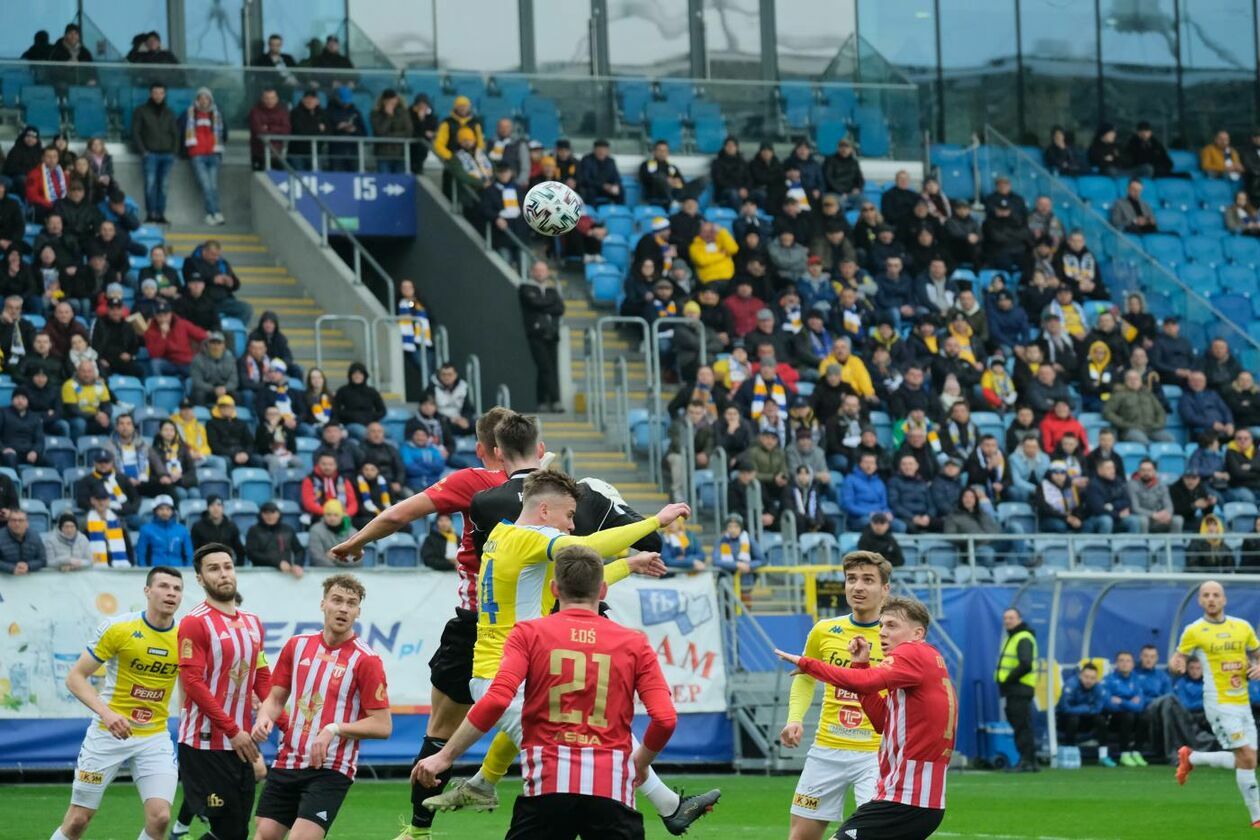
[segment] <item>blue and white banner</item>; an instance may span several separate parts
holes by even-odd
[[[136,570],[95,570],[67,573],[45,571],[26,576],[0,579],[0,718],[82,718],[86,711],[64,688],[64,678],[103,618],[144,608],[144,569]],[[610,588],[608,601],[615,621],[644,630],[656,652],[679,712],[720,712],[726,710],[724,665],[714,582],[708,574],[659,580],[633,577]],[[428,662],[457,603],[454,575],[421,570],[356,570],[367,589],[358,634],[383,658],[392,700],[397,711],[424,712],[430,703]],[[238,581],[244,608],[259,615],[265,626],[264,647],[272,661],[288,637],[322,628],[320,607],[322,578],[338,570],[314,569],[298,580],[270,569],[241,569]],[[185,569],[185,595],[180,617],[203,599],[191,569]]]
[[[387,236],[410,237],[416,235],[415,175],[333,172],[303,173],[292,181],[286,172],[270,171],[269,175],[280,191],[287,196],[291,190],[295,192],[297,210],[318,232],[321,228],[321,212],[310,194],[316,194],[343,226],[357,236]],[[327,226],[329,235],[340,235],[338,228],[331,223]]]

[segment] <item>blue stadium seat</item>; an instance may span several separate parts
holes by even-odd
[[[1193,209],[1188,214],[1189,225],[1193,232],[1201,235],[1216,236],[1229,236],[1229,231],[1225,228],[1223,215],[1215,210]]]
[[[525,119],[528,124],[530,136],[538,140],[547,148],[553,148],[561,133],[560,118],[559,113],[554,103],[548,100],[532,96],[526,99],[523,111]]]
[[[726,122],[720,117],[714,117],[707,116],[693,119],[693,129],[696,151],[703,154],[715,154],[721,150],[727,133]]]
[[[49,467],[34,467],[28,466],[21,469],[21,484],[22,492],[29,498],[38,499],[46,504],[50,504],[61,497],[64,489],[62,474],[59,470]]]
[[[779,84],[778,91],[780,100],[785,106],[792,105],[807,107],[813,103],[815,96],[815,90],[812,82],[802,81],[786,81]]]
[[[34,126],[40,131],[41,135],[54,135],[61,132],[61,111],[56,102],[35,101],[24,105],[22,122],[24,126]]]
[[[44,456],[50,467],[62,472],[75,467],[77,462],[77,451],[72,441],[67,438],[56,436],[45,436],[45,451]]]
[[[1098,208],[1109,211],[1117,197],[1114,179],[1100,175],[1084,175],[1077,178],[1077,195],[1084,201]]]
[[[418,547],[414,537],[408,532],[398,532],[379,540],[376,545],[379,554],[383,556],[385,566],[404,568],[418,566]]]
[[[237,467],[232,471],[231,476],[233,488],[233,496],[239,499],[247,499],[259,505],[273,498],[273,485],[270,473],[266,469],[246,467]]]
[[[1215,210],[1221,213],[1234,202],[1232,182],[1216,179],[1206,178],[1193,182],[1196,198],[1204,209]]]
[[[687,115],[689,120],[694,124],[697,120],[706,119],[724,120],[720,104],[698,99],[690,102],[688,106]]]
[[[663,140],[668,143],[671,149],[679,149],[682,145],[682,121],[677,117],[655,117],[649,119],[648,134],[652,142]]]
[[[1035,533],[1037,529],[1036,518],[1032,507],[1028,503],[1020,502],[999,502],[996,511],[997,520],[1005,530],[1022,533]]]
[[[1189,173],[1196,177],[1200,176],[1199,161],[1197,154],[1192,151],[1175,149],[1168,152],[1173,165],[1173,172],[1180,173]]]
[[[696,91],[694,85],[690,80],[681,78],[664,78],[657,81],[657,88],[660,95],[664,100],[683,105],[684,109],[696,96]]]
[[[1120,455],[1123,461],[1126,475],[1131,475],[1138,470],[1141,460],[1148,456],[1147,445],[1132,442],[1122,441],[1115,444],[1115,452]]]
[[[615,90],[620,107],[623,121],[635,124],[642,122],[644,110],[648,102],[652,100],[651,83],[646,79],[625,78],[615,81]]]
[[[1145,571],[1150,566],[1151,548],[1143,540],[1129,538],[1131,539],[1115,539],[1112,543],[1112,551],[1115,565],[1129,569]]]
[[[34,78],[31,70],[24,67],[11,67],[0,70],[0,90],[3,94],[5,103],[10,107],[16,106],[20,98],[20,91],[25,86],[33,84]]]
[[[258,522],[259,505],[250,500],[240,499],[224,499],[225,513],[237,526],[244,538],[249,528]]]
[[[1190,235],[1190,226],[1186,214],[1179,210],[1165,209],[1157,209],[1155,213],[1156,223],[1159,231],[1183,237]]]
[[[612,304],[617,302],[622,292],[622,271],[614,266],[602,265],[599,270],[588,276],[591,284],[591,296],[594,303],[601,304]]]
[[[829,120],[817,125],[815,131],[815,138],[818,148],[828,150],[834,149],[839,141],[848,134],[848,124],[841,120]],[[863,147],[863,153],[868,156],[876,156],[869,153]]]
[[[1256,277],[1252,268],[1246,266],[1225,264],[1217,267],[1217,278],[1220,289],[1228,293],[1249,294],[1256,290]],[[1192,288],[1201,291],[1200,287],[1194,284],[1190,284],[1183,275],[1182,279]]]
[[[29,531],[37,536],[48,532],[51,527],[51,516],[47,506],[43,501],[36,499],[24,499],[20,501],[20,508],[27,513]]]
[[[1156,233],[1143,236],[1143,247],[1152,258],[1170,268],[1176,268],[1185,260],[1186,256],[1182,245],[1182,241],[1179,237],[1164,233]]]
[[[1241,294],[1232,293],[1222,295],[1213,299],[1212,304],[1227,318],[1244,329],[1253,317],[1252,304],[1251,298]],[[1207,342],[1202,340],[1197,342],[1192,342],[1195,346],[1204,346]],[[1186,322],[1187,325],[1195,322]],[[1187,331],[1183,328],[1183,334]]]
[[[600,209],[604,211],[604,223],[610,236],[615,235],[628,240],[634,232],[634,223],[632,218],[622,205],[605,205]],[[624,212],[614,214],[608,212],[612,207]]]
[[[280,498],[295,502],[300,502],[302,483],[308,472],[300,468],[292,467],[282,470],[275,478],[277,493]]]
[[[1223,253],[1233,263],[1253,269],[1260,267],[1260,240],[1249,236],[1228,236],[1223,241]]]
[[[1076,556],[1078,564],[1086,569],[1090,569],[1106,571],[1111,569],[1113,562],[1112,552],[1109,543],[1101,541],[1090,541],[1079,544],[1076,549]]]
[[[1190,288],[1202,294],[1209,295],[1215,293],[1220,287],[1218,281],[1218,275],[1221,269],[1215,271],[1207,266],[1189,263],[1181,266],[1176,272],[1178,277]],[[1148,309],[1151,299],[1148,295]],[[1170,313],[1162,313],[1159,317]],[[1222,269],[1228,267],[1222,265]]]
[[[478,74],[472,73],[450,73],[447,78],[449,87],[456,95],[462,95],[474,100],[479,100],[486,95],[487,89],[486,81]]]
[[[811,106],[807,104],[792,102],[794,103],[787,103],[784,108],[784,121],[786,126],[791,130],[798,131],[808,128],[811,112]]]
[[[84,101],[71,106],[71,121],[74,135],[79,138],[89,138],[106,135],[108,131],[108,115],[104,105],[100,102]]]
[[[891,140],[888,125],[881,110],[877,107],[868,105],[857,105],[853,111],[853,120],[856,127],[862,154],[867,157],[885,157],[891,153]]]
[[[57,105],[57,94],[55,89],[52,85],[42,84],[26,84],[21,87],[19,97],[22,104],[27,106],[38,103]]]
[[[712,206],[705,210],[704,217],[708,220],[714,222],[720,226],[728,228],[732,226],[738,215],[735,210],[725,207]]]
[[[858,104],[856,91],[850,86],[842,84],[825,84],[820,87],[821,98],[840,113],[846,116],[851,115]]]
[[[531,94],[532,87],[528,77],[512,74],[496,74],[494,78],[494,85],[499,97],[511,105],[514,109],[519,110],[525,98]]]
[[[108,380],[108,387],[116,402],[128,403],[136,407],[142,407],[145,403],[145,392],[143,383],[138,378],[120,375],[111,375]]]
[[[202,497],[218,496],[225,500],[230,500],[232,488],[231,480],[225,470],[203,466],[196,469],[198,484]]]
[[[1186,180],[1173,178],[1160,180],[1160,197],[1162,205],[1169,209],[1187,212],[1198,207],[1198,203],[1191,182]]]
[[[1226,530],[1232,532],[1253,532],[1255,520],[1258,514],[1257,506],[1250,502],[1226,502],[1222,508],[1222,516],[1225,522]]]
[[[485,126],[492,127],[496,125],[501,118],[514,119],[518,110],[509,101],[494,97],[488,97],[482,100],[478,116]]]
[[[413,94],[423,92],[428,93],[431,99],[442,91],[443,87],[440,72],[433,70],[423,70],[409,69],[404,72],[403,76],[408,90]]]
[[[1191,236],[1184,240],[1185,257],[1197,263],[1213,267],[1220,266],[1225,260],[1221,241],[1217,238],[1201,236]]]
[[[163,420],[169,418],[169,414],[153,407],[141,404],[133,411],[133,417],[144,438],[152,438],[158,431]]]
[[[1179,475],[1184,472],[1187,457],[1183,449],[1179,444],[1166,442],[1156,442],[1149,445],[1149,456],[1156,461],[1157,470],[1162,473],[1169,473]]]
[[[185,396],[184,385],[177,377],[149,377],[143,382],[149,405],[172,414],[177,408]]]
[[[301,507],[299,502],[287,499],[273,499],[281,514],[281,521],[300,533],[304,530],[301,520],[302,512]]]
[[[673,119],[681,121],[686,114],[686,110],[682,108],[676,103],[656,100],[648,103],[644,110],[644,121],[648,123],[658,120],[666,120]],[[654,138],[650,131],[649,136]]]
[[[102,436],[86,435],[75,439],[75,445],[78,456],[78,463],[82,466],[91,466],[98,453],[109,450],[109,438]]]
[[[627,240],[621,237],[616,237],[609,235],[604,240],[601,252],[606,262],[624,271],[629,267],[630,259],[630,248]]]

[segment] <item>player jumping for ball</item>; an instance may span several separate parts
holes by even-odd
[[[144,827],[137,840],[164,840],[170,820],[170,812],[178,782],[175,754],[166,726],[170,701],[178,673],[177,629],[173,618],[183,599],[182,573],[171,567],[155,566],[147,574],[144,592],[147,604],[143,611],[127,613],[105,620],[68,675],[65,683],[70,692],[93,712],[77,761],[70,805],[60,826],[49,840],[80,840],[100,805],[106,788],[124,765],[128,766],[144,806]],[[105,683],[99,694],[88,679],[104,665]],[[15,824],[21,817],[9,813],[5,821]]]
[[[860,840],[923,840],[937,830],[944,816],[947,769],[954,750],[957,719],[957,698],[942,655],[924,639],[931,619],[925,605],[910,598],[890,598],[882,605],[880,639],[885,658],[872,668],[870,664],[871,644],[859,635],[850,641],[851,667],[839,667],[814,659],[776,650],[776,654],[810,676],[857,694],[867,716],[882,737],[879,754],[880,777],[873,799],[862,805],[841,825],[836,837]]]
[[[517,798],[507,840],[643,840],[643,818],[634,807],[634,788],[647,779],[652,761],[668,740],[677,722],[671,696],[655,654],[645,636],[599,615],[599,602],[606,592],[605,567],[599,553],[581,545],[558,550],[550,593],[559,600],[560,612],[517,624],[508,635],[498,673],[457,732],[440,753],[417,764],[414,773],[423,781],[433,780],[518,704],[521,710],[523,795]],[[636,693],[652,719],[640,745],[634,749],[631,728]]]
[[[821,840],[829,822],[842,820],[847,790],[852,789],[857,808],[872,799],[879,774],[877,755],[880,745],[880,733],[865,714],[858,694],[836,686],[826,686],[821,714],[813,746],[809,750],[791,805],[790,840]],[[803,655],[844,668],[851,664],[849,645],[856,638],[864,638],[871,647],[869,661],[876,665],[883,659],[880,641],[880,609],[889,592],[891,564],[879,554],[855,550],[844,557],[845,596],[853,612],[847,615],[817,622],[808,635]],[[802,742],[804,717],[814,699],[816,680],[805,672],[794,676],[791,688],[788,721],[780,736],[785,747],[796,747]]]
[[[1217,741],[1226,749],[1212,752],[1193,751],[1186,745],[1178,750],[1177,783],[1184,785],[1192,770],[1200,766],[1234,769],[1238,788],[1249,813],[1253,828],[1260,828],[1260,793],[1257,789],[1257,731],[1249,701],[1248,680],[1260,680],[1260,643],[1251,624],[1246,620],[1225,614],[1226,598],[1222,584],[1208,580],[1199,587],[1198,601],[1204,615],[1183,630],[1176,652],[1170,660],[1169,669],[1174,673],[1184,673],[1188,656],[1192,656],[1203,664],[1204,711]]]

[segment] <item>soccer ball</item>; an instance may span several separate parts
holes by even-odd
[[[577,224],[583,212],[583,202],[575,192],[563,183],[552,181],[545,181],[531,188],[527,194],[523,206],[523,214],[526,221],[533,230],[545,236],[558,236],[570,232]]]

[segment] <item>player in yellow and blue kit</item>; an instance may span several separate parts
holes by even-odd
[[[821,840],[830,822],[842,820],[847,791],[852,788],[858,808],[873,797],[878,777],[878,752],[881,738],[865,714],[857,695],[837,687],[825,685],[822,709],[814,742],[809,751],[791,805],[790,840]],[[879,636],[881,607],[889,592],[891,564],[879,554],[855,550],[844,557],[845,595],[852,612],[846,616],[818,621],[808,635],[803,655],[842,667],[849,667],[854,639],[863,638],[870,642],[872,666],[883,659]],[[781,742],[788,747],[798,747],[803,737],[803,720],[815,697],[815,678],[797,673],[791,686],[787,724],[781,732]]]
[[[183,587],[182,574],[172,567],[158,566],[149,570],[144,591],[148,603],[143,611],[124,614],[105,620],[66,678],[67,688],[93,712],[77,761],[70,806],[61,825],[49,840],[80,840],[103,798],[104,791],[124,765],[128,765],[143,802],[145,825],[137,840],[164,840],[179,776],[172,741],[167,732],[168,709],[178,676],[178,637],[174,616],[182,601]],[[88,680],[104,664],[106,682],[99,693]]]
[[[1260,792],[1257,788],[1257,730],[1250,706],[1248,680],[1260,680],[1260,643],[1251,624],[1245,620],[1225,613],[1226,598],[1222,585],[1215,581],[1207,581],[1200,586],[1198,599],[1205,615],[1184,629],[1176,651],[1169,664],[1170,671],[1177,674],[1185,672],[1187,657],[1193,657],[1203,664],[1204,711],[1217,740],[1224,749],[1216,752],[1193,751],[1185,745],[1179,749],[1176,777],[1179,784],[1184,784],[1190,772],[1197,766],[1208,766],[1235,770],[1237,786],[1248,809],[1253,828],[1260,828]]]

